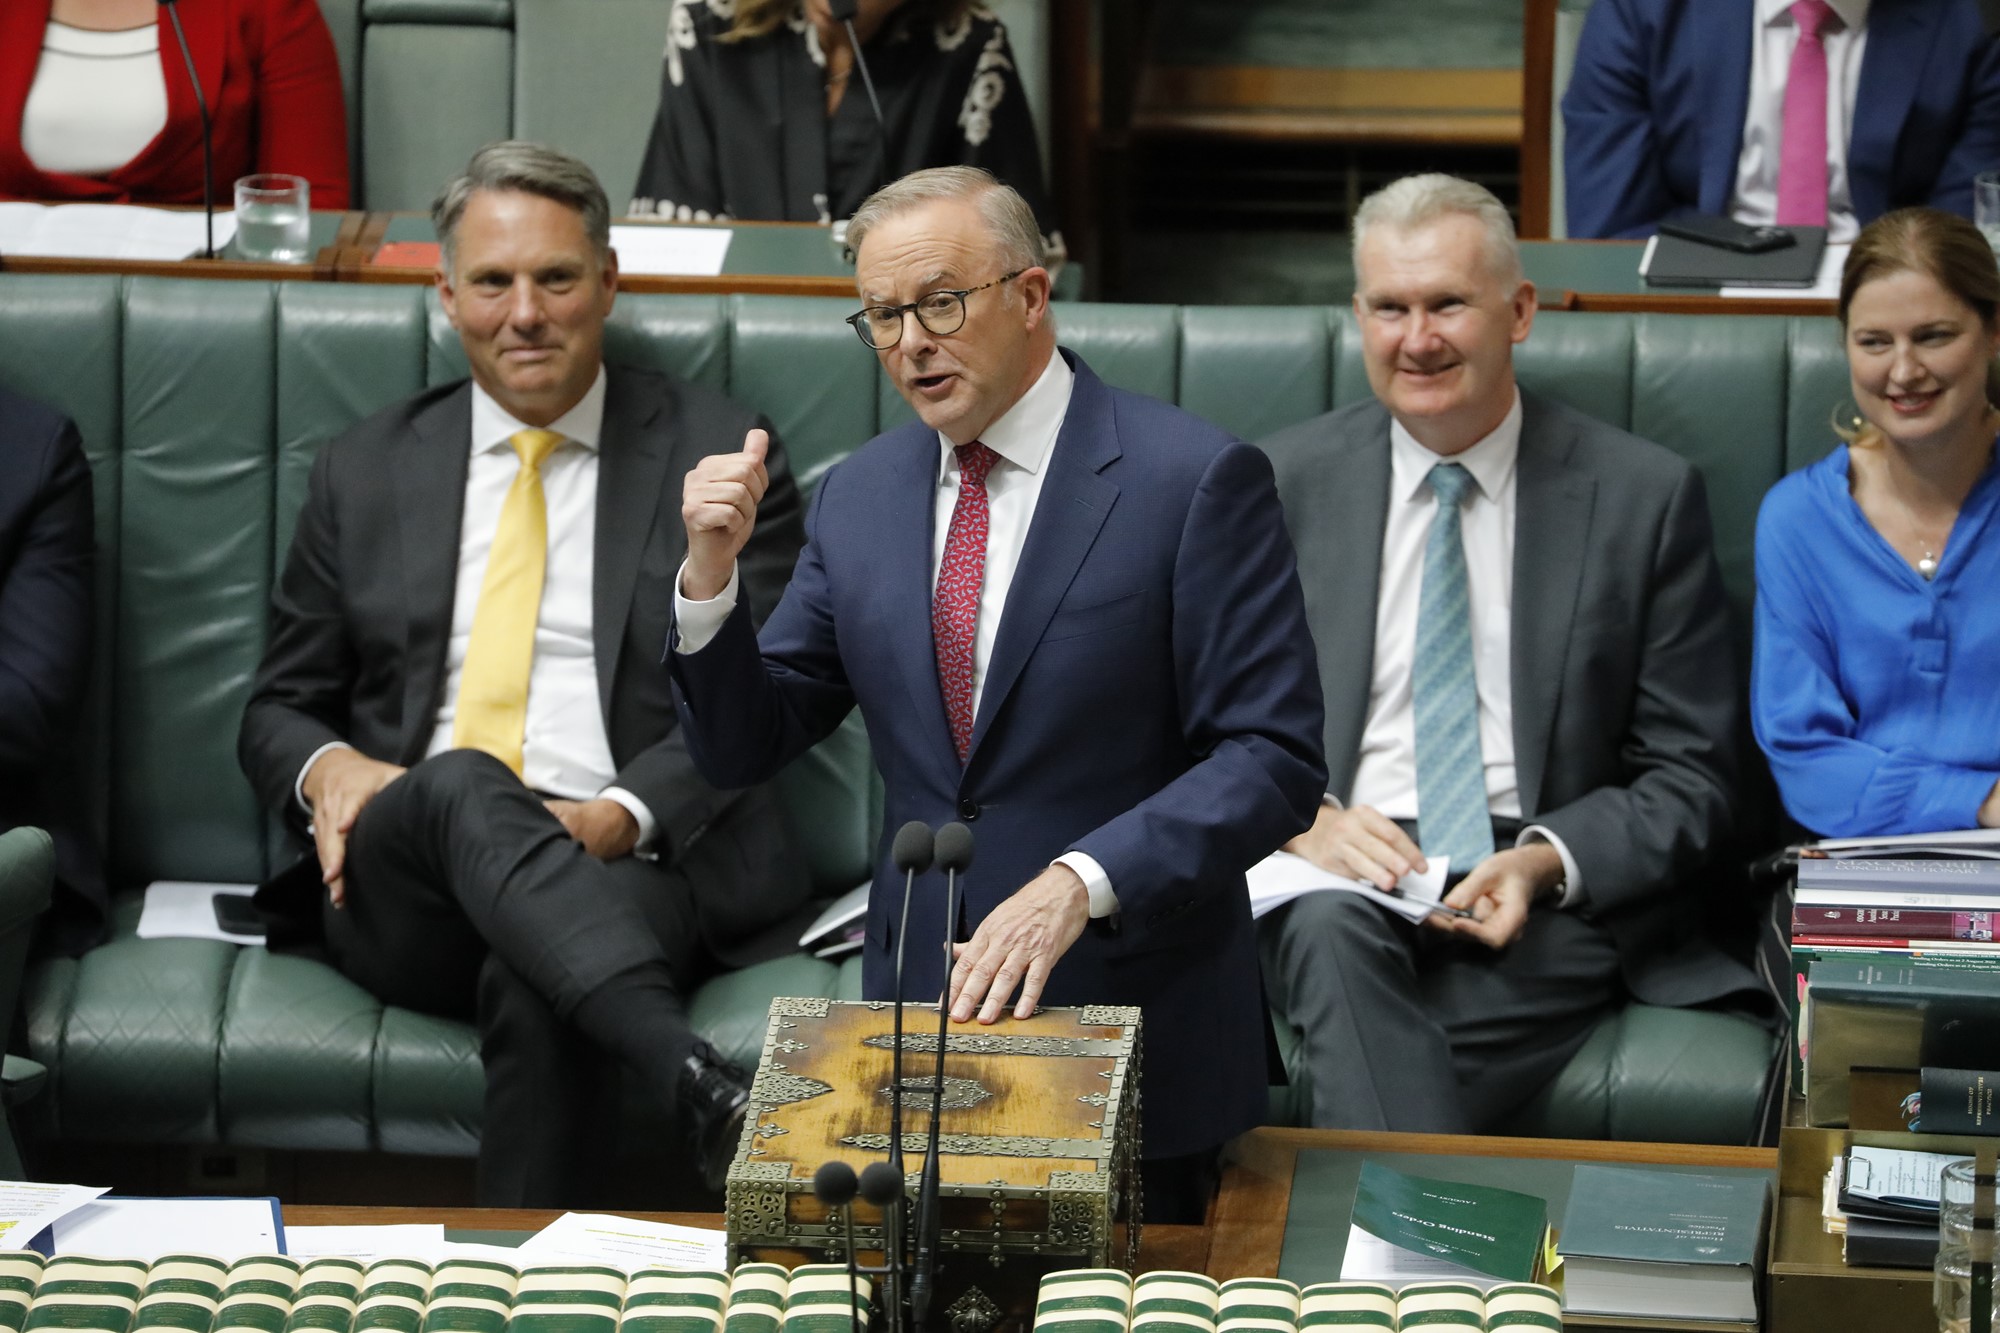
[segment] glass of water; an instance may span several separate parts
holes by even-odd
[[[2000,257],[2000,171],[1989,171],[1976,175],[1974,182],[1975,208],[1975,223],[1999,259]]]
[[[1991,1226],[1975,1226],[1976,1163],[1971,1158],[1949,1162],[1942,1170],[1940,1201],[1940,1246],[1934,1269],[1934,1306],[1942,1333],[1966,1333],[1971,1324],[1972,1267],[1976,1262],[1993,1262],[1995,1233]],[[1985,1187],[1990,1193],[1994,1187],[1989,1181]]]
[[[302,262],[309,258],[310,234],[310,185],[302,176],[268,173],[245,176],[235,182],[236,229],[235,246],[244,259],[273,262]]]

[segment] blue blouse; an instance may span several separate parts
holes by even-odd
[[[2000,518],[2000,453],[1976,481],[1955,522],[1934,580],[1926,581],[1873,528],[1850,494],[1848,449],[1842,446],[1824,459],[1781,480],[1762,501],[1756,539],[1757,597],[1751,695],[1754,728],[1790,814],[1808,829],[1829,837],[1893,835],[1975,827],[1978,808],[2000,778]]]

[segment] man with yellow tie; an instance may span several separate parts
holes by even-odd
[[[481,149],[432,210],[442,248],[437,292],[463,347],[472,377],[423,392],[359,424],[320,452],[273,606],[270,644],[240,731],[239,758],[261,797],[316,849],[259,895],[278,922],[311,920],[340,969],[387,1003],[478,1021],[487,1083],[478,1188],[484,1205],[571,1206],[587,1188],[591,1114],[613,1067],[637,1077],[656,1102],[675,1105],[703,1176],[716,1182],[734,1147],[748,1080],[692,1034],[681,996],[706,966],[748,961],[806,896],[806,880],[768,791],[718,792],[696,774],[679,731],[665,673],[656,669],[686,535],[674,512],[683,476],[703,455],[769,423],[712,389],[603,362],[603,335],[618,285],[605,192],[584,163],[537,145],[504,142]],[[743,584],[760,615],[775,604],[802,539],[799,494],[776,446]]]

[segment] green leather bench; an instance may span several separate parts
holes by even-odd
[[[315,449],[343,427],[392,400],[463,373],[461,353],[428,288],[0,275],[0,382],[52,400],[79,420],[95,472],[101,557],[98,656],[82,749],[112,870],[130,885],[157,879],[258,881],[284,854],[272,822],[258,809],[233,757],[238,716],[262,647],[267,599]],[[180,1144],[464,1155],[474,1151],[480,1106],[478,1061],[469,1028],[380,1005],[327,967],[214,942],[134,939],[129,902],[115,939],[80,960],[46,960],[30,973],[23,998],[29,1053],[50,1071],[33,1111],[40,1132],[78,1143]],[[1776,319],[1545,314],[1520,359],[1527,383],[1682,451],[1708,475],[1724,570],[1740,612],[1748,609],[1752,520],[1762,491],[1824,448],[1826,407],[1841,396],[1845,376],[1830,323]],[[806,478],[908,411],[840,320],[848,304],[800,298],[624,297],[617,305],[609,355],[716,385],[771,414]],[[1351,315],[1346,310],[1060,306],[1060,335],[1113,383],[1173,400],[1250,438],[1368,392]],[[1634,1008],[1608,1020],[1518,1127],[1529,1132],[1727,1142],[1750,1136],[1772,1038],[1735,1017]],[[818,886],[832,893],[866,876],[878,805],[864,739],[853,723],[785,775],[787,810],[812,850]],[[797,956],[715,979],[694,998],[697,1025],[732,1058],[753,1059],[773,994],[855,995],[856,971]]]

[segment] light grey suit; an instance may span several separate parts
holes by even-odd
[[[1348,894],[1316,894],[1266,919],[1259,930],[1272,1000],[1303,1032],[1318,1125],[1463,1132],[1490,1123],[1532,1093],[1572,1055],[1599,1016],[1626,992],[1653,1004],[1695,1004],[1755,985],[1752,975],[1705,941],[1689,883],[1729,834],[1740,705],[1724,599],[1700,475],[1670,451],[1523,391],[1511,634],[1515,758],[1523,819],[1555,832],[1574,855],[1586,894],[1579,908],[1537,907],[1520,939],[1503,952],[1414,930]],[[1295,544],[1324,687],[1329,791],[1344,802],[1350,794],[1369,706],[1378,584],[1391,477],[1389,412],[1372,399],[1284,430],[1266,440]]]

